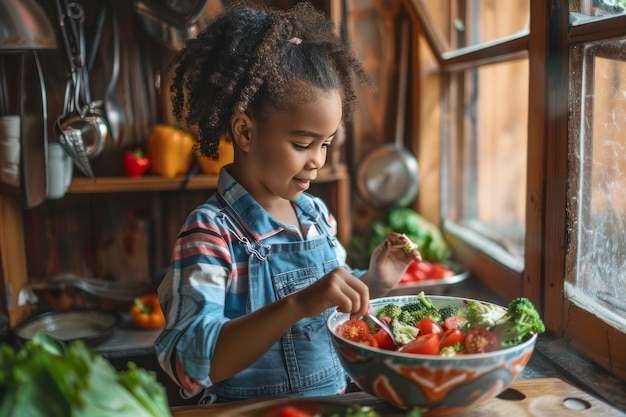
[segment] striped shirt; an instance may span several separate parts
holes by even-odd
[[[292,200],[299,221],[307,236],[302,236],[296,227],[283,224],[273,219],[253,198],[245,189],[234,180],[226,168],[221,171],[218,183],[218,191],[226,202],[237,214],[240,220],[235,220],[224,208],[217,194],[191,212],[181,230],[174,246],[171,269],[160,285],[158,291],[161,304],[166,315],[166,326],[154,345],[160,365],[175,382],[179,380],[174,370],[172,353],[176,353],[186,375],[197,380],[206,387],[213,386],[210,378],[211,360],[222,324],[231,319],[248,313],[248,260],[250,256],[245,240],[237,230],[245,227],[246,233],[262,245],[306,240],[319,236],[316,220],[319,215],[323,215],[331,226],[330,234],[336,237],[336,221],[322,200],[305,193]],[[360,276],[361,271],[352,271],[346,264],[346,250],[339,242],[335,247],[336,255],[339,265]]]

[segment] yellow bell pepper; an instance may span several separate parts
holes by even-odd
[[[197,153],[198,162],[203,173],[209,175],[217,175],[223,166],[233,162],[234,160],[234,145],[224,134],[220,139],[218,147],[218,152],[219,156],[218,160],[214,160],[210,157],[207,157]]]
[[[194,143],[191,133],[170,125],[160,124],[156,124],[151,129],[147,142],[146,151],[151,161],[151,173],[169,178],[173,178],[179,175],[185,175],[191,167],[194,153],[193,148]]]

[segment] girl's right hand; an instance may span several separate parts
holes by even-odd
[[[351,317],[360,316],[366,313],[369,309],[369,300],[370,298],[368,286],[359,279],[343,268],[337,268],[309,286],[291,295],[296,298],[296,303],[301,309],[302,317],[314,317],[320,314],[329,308],[336,306],[338,311],[346,313],[350,313]]]

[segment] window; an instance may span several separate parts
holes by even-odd
[[[443,209],[447,228],[488,251],[491,256],[519,272],[523,271],[524,230],[526,183],[526,163],[528,108],[528,59],[523,59],[482,66],[450,74],[451,79],[446,90],[447,103],[445,107],[451,119],[458,113],[461,123],[446,123],[444,129],[443,171],[445,180],[442,188],[445,193]]]
[[[521,291],[521,275],[525,266],[526,224],[528,124],[529,120],[529,66],[528,43],[530,23],[530,0],[491,1],[487,0],[411,0],[412,5],[441,71],[441,101],[433,104],[442,107],[440,126],[431,125],[430,130],[439,129],[441,133],[441,216],[444,232],[452,239],[495,261],[479,262],[474,254],[460,260],[472,265],[476,275],[497,275],[503,278],[488,285],[499,287],[508,299]],[[421,155],[420,161],[429,155]]]
[[[570,251],[574,269],[567,276],[565,287],[568,298],[580,306],[591,308],[605,320],[626,332],[626,275],[622,272],[626,270],[626,175],[626,100],[626,53],[623,39],[605,42],[591,42],[572,46],[571,65],[574,75],[570,81],[572,116],[570,139],[572,149],[572,180],[577,186],[572,192],[571,205],[576,222],[572,232],[575,236],[570,242]]]
[[[441,95],[419,94],[418,140],[422,140],[426,125],[439,128],[441,147],[432,153],[440,160],[441,184],[439,212],[427,217],[441,218],[442,227],[458,258],[472,269],[472,273],[506,299],[524,294],[540,307],[549,330],[616,376],[626,380],[626,308],[626,175],[626,0],[497,0],[411,0],[409,11],[419,29],[417,44],[421,75],[417,78],[432,78],[433,69],[421,62],[434,55]],[[420,144],[420,161],[427,158],[428,148]],[[441,115],[426,110],[436,104],[442,109]],[[430,207],[420,199],[419,209]]]

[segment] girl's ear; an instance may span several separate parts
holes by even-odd
[[[244,113],[236,113],[231,120],[231,130],[233,135],[233,139],[241,151],[248,152],[250,146],[250,142],[254,124],[250,117]]]

